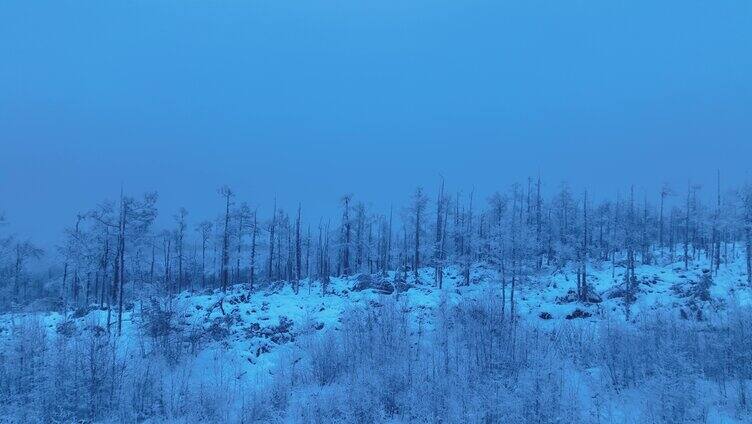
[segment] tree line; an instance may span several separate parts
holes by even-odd
[[[746,258],[748,283],[752,284],[752,185],[722,189],[719,178],[717,186],[702,195],[700,186],[689,183],[683,188],[663,186],[656,194],[631,188],[617,192],[613,198],[593,200],[585,190],[575,191],[565,182],[544,197],[541,178],[530,178],[480,200],[474,191],[448,193],[442,178],[432,199],[421,186],[415,189],[403,207],[379,214],[371,205],[349,193],[339,198],[339,216],[324,218],[307,218],[303,204],[288,212],[275,203],[266,217],[226,185],[217,189],[217,216],[195,222],[185,207],[173,212],[171,228],[155,229],[158,193],[131,196],[121,191],[116,201],[105,201],[77,215],[65,232],[64,241],[51,253],[58,264],[45,273],[32,273],[28,265],[45,253],[29,240],[7,235],[0,239],[0,308],[8,310],[41,303],[51,308],[65,309],[94,305],[107,309],[119,331],[123,312],[133,300],[153,294],[174,295],[184,290],[227,289],[230,284],[244,283],[251,292],[263,285],[283,282],[299,293],[303,285],[318,282],[317,288],[326,294],[330,278],[369,273],[442,288],[446,267],[455,266],[461,270],[461,284],[471,285],[471,266],[481,262],[498,270],[509,317],[513,317],[515,289],[544,268],[555,272],[570,266],[577,276],[575,290],[578,301],[589,300],[588,265],[607,262],[626,271],[620,274],[627,294],[636,288],[636,264],[681,261],[685,269],[702,256],[710,259],[714,272],[743,254]]]

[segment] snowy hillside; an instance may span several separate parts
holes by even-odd
[[[124,358],[145,358],[156,353],[168,363],[181,364],[191,377],[180,380],[187,391],[215,384],[250,384],[257,388],[272,384],[274,374],[289,364],[291,356],[299,357],[313,336],[340,332],[344,316],[354,310],[379,311],[387,303],[396,304],[409,317],[409,336],[435,333],[440,308],[461,308],[474,304],[497,304],[502,295],[499,275],[481,263],[472,268],[471,285],[463,286],[459,268],[445,268],[444,288],[440,290],[433,283],[433,269],[423,268],[418,284],[410,274],[405,282],[392,271],[387,275],[362,275],[346,278],[332,278],[325,296],[319,284],[303,281],[298,295],[293,292],[291,285],[279,283],[250,292],[245,284],[234,285],[227,291],[184,292],[172,299],[158,298],[132,304],[125,314],[122,337],[107,337],[107,344]],[[710,275],[707,263],[698,259],[685,271],[682,263],[637,266],[639,286],[634,300],[627,309],[621,287],[623,269],[608,262],[590,266],[587,279],[592,286],[591,302],[576,301],[573,296],[574,275],[572,270],[547,268],[516,286],[515,313],[520,323],[547,331],[558,331],[567,321],[597,326],[602,322],[628,322],[629,327],[658,314],[689,322],[717,322],[734,310],[747,310],[752,300],[752,289],[744,282],[743,261],[738,260]],[[107,312],[93,307],[68,313],[8,314],[0,316],[0,336],[7,354],[25,329],[37,321],[48,340],[80,338],[87,334],[106,334]],[[701,283],[713,279],[708,291],[703,293]],[[230,403],[242,402],[234,397]],[[512,295],[508,285],[506,296]],[[490,319],[500,321],[500,315]],[[743,422],[727,417],[732,422]]]
[[[128,339],[149,331],[143,323],[155,309],[174,314],[175,325],[206,337],[196,336],[202,350],[214,347],[229,348],[252,365],[268,363],[267,353],[293,340],[298,333],[337,328],[342,313],[351,308],[377,308],[386,297],[401,300],[410,310],[416,323],[430,324],[433,309],[443,301],[451,305],[501,297],[501,284],[498,273],[482,263],[472,268],[471,285],[464,287],[458,267],[444,269],[444,289],[438,289],[434,282],[434,269],[421,268],[420,282],[416,283],[411,272],[407,274],[407,282],[395,287],[394,280],[403,281],[395,273],[353,276],[344,278],[332,278],[324,296],[319,282],[302,281],[300,292],[295,295],[291,285],[281,282],[250,292],[245,284],[232,285],[225,294],[221,290],[185,291],[171,300],[160,298],[136,303],[125,313],[123,338]],[[709,297],[705,298],[697,292],[700,282],[709,269],[707,261],[699,260],[691,264],[685,272],[682,261],[661,265],[639,265],[636,270],[639,283],[639,291],[628,312],[623,297],[623,269],[606,262],[588,268],[588,280],[595,292],[591,302],[579,302],[574,297],[575,274],[570,269],[546,270],[518,285],[515,300],[517,318],[536,321],[579,319],[590,321],[605,319],[633,320],[652,312],[667,312],[686,319],[699,320],[710,319],[733,308],[749,306],[752,302],[752,288],[744,280],[744,261],[738,260],[712,273]],[[106,327],[106,313],[93,306],[63,315],[57,313],[31,314],[7,314],[0,316],[1,331],[7,335],[12,322],[39,315],[48,329],[67,328],[67,332],[74,328],[95,325]]]

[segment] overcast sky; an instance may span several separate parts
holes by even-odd
[[[0,210],[5,210],[13,231],[43,243],[53,243],[78,212],[117,195],[122,181],[128,193],[158,190],[163,218],[184,204],[194,220],[213,216],[221,207],[215,188],[227,182],[249,203],[270,206],[276,194],[282,206],[291,207],[300,201],[311,220],[334,212],[340,195],[348,191],[380,208],[402,203],[417,184],[433,190],[442,173],[452,190],[473,188],[483,195],[540,172],[551,190],[563,180],[605,195],[633,184],[651,191],[666,181],[684,185],[688,178],[709,183],[719,167],[725,182],[738,183],[748,175],[752,153],[752,1],[678,1],[324,0],[212,1],[204,0],[52,1],[0,0]]]

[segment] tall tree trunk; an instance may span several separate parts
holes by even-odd
[[[435,254],[434,252],[435,270],[435,280],[439,289],[442,289],[443,277],[443,223],[442,225],[443,213],[442,209],[444,201],[443,199],[444,185],[444,181],[442,177],[439,193],[437,200],[436,225]]]
[[[268,270],[268,277],[269,281],[273,281],[274,273],[274,248],[275,238],[274,236],[276,224],[276,198],[275,198],[272,218],[269,229],[269,245],[270,253],[269,251]]]
[[[752,227],[749,222],[745,231],[746,235],[746,253],[747,275],[747,280],[748,284],[752,285]]]
[[[119,245],[118,249],[119,253],[118,274],[117,278],[118,284],[118,335],[122,335],[123,296],[124,297],[125,274],[124,270],[125,266],[125,237],[127,208],[127,203],[123,202],[121,193],[121,216],[119,236]]]
[[[583,212],[583,219],[584,223],[583,228],[583,242],[581,281],[581,301],[586,302],[588,299],[587,274],[588,246],[588,218],[587,209],[588,211],[587,189],[584,193]]]
[[[686,271],[688,269],[689,255],[689,238],[690,216],[690,204],[691,186],[688,182],[687,198],[686,201],[686,217],[685,221],[684,242],[684,267]]]
[[[230,200],[232,193],[228,187],[222,193],[225,198],[226,207],[225,214],[223,234],[222,245],[221,281],[222,291],[226,293],[229,276],[229,242],[230,208]]]
[[[473,227],[472,223],[473,215],[473,201],[474,189],[470,194],[469,200],[468,219],[466,231],[467,237],[467,242],[465,247],[464,258],[464,284],[469,287],[470,284],[470,272],[472,257],[472,232]]]
[[[295,281],[296,279],[295,288],[295,293],[297,294],[299,290],[299,286],[301,277],[301,240],[300,235],[301,213],[301,207],[299,203],[297,218],[296,221],[296,230],[295,250],[296,268]]]
[[[544,250],[541,245],[542,217],[541,181],[540,174],[539,174],[537,179],[536,190],[536,247],[537,253],[536,269],[540,270],[542,268],[543,258],[543,254]]]
[[[249,288],[251,292],[254,290],[255,276],[256,254],[257,223],[257,213],[258,212],[254,211],[253,220],[253,226],[251,246],[251,252],[249,268]]]

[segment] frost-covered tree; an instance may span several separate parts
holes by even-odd
[[[212,225],[211,221],[205,220],[196,225],[196,232],[199,234],[201,246],[201,259],[200,274],[201,287],[204,288],[206,287],[206,262],[207,250],[212,234]]]
[[[185,276],[184,271],[185,249],[185,239],[186,235],[188,211],[182,206],[173,217],[176,226],[175,229],[175,251],[178,268],[176,279],[177,287],[177,293],[181,292],[184,287],[185,282],[184,280]]]
[[[412,261],[412,265],[414,276],[416,283],[420,281],[419,274],[419,269],[421,265],[421,237],[424,231],[424,217],[428,203],[428,199],[424,193],[422,187],[417,187],[412,195],[406,214],[412,228],[412,242],[413,248]]]
[[[222,233],[222,241],[221,278],[222,291],[226,291],[229,278],[229,264],[231,228],[231,206],[235,195],[231,188],[225,185],[218,189],[218,193],[222,198],[224,202],[224,223]]]

